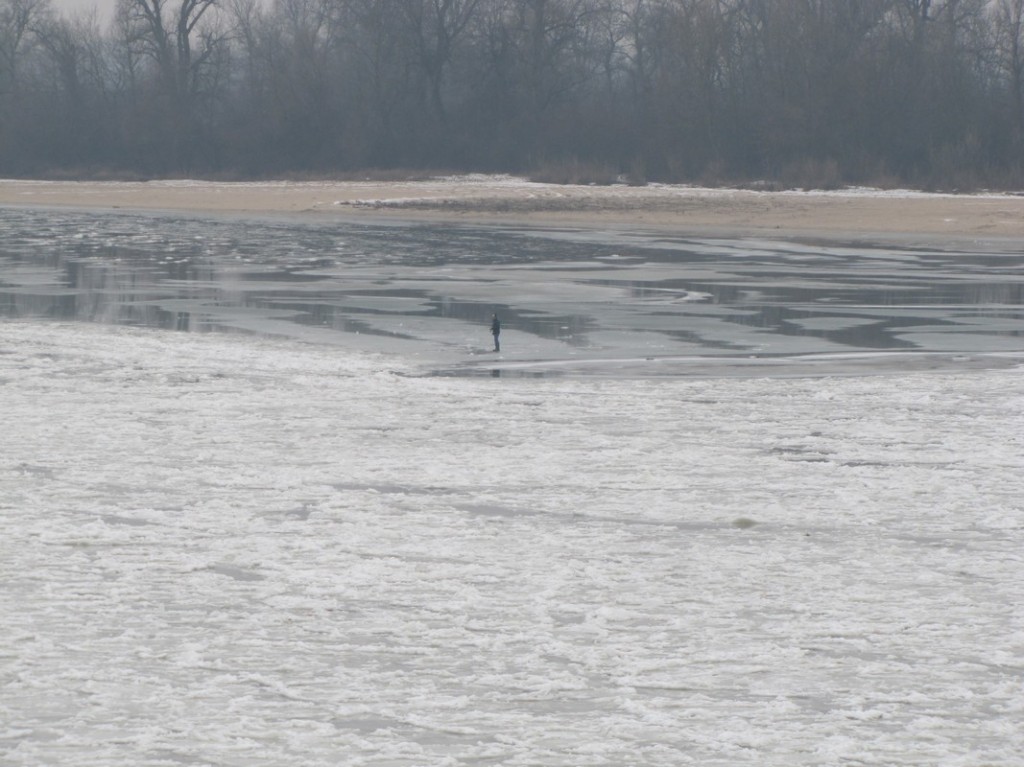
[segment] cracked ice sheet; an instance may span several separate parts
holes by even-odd
[[[836,378],[681,380],[462,379],[410,377],[399,359],[271,340],[76,325],[0,323],[0,383],[4,426],[0,457],[0,760],[4,765],[730,765],[1019,765],[1024,711],[1024,373],[1020,370]]]

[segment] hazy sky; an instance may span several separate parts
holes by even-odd
[[[101,19],[108,19],[112,17],[117,0],[52,0],[53,7],[59,11],[65,13],[76,13],[96,8],[100,15]]]

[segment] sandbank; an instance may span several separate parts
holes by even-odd
[[[89,182],[0,180],[0,205],[15,206],[269,214],[315,214],[319,216],[417,218],[485,223],[652,228],[698,233],[844,238],[857,237],[1005,240],[1024,239],[1024,194],[947,194],[859,189],[829,192],[780,192],[703,188],[675,185],[624,186],[581,186],[535,183],[514,177],[472,175],[416,181],[217,182],[205,181]]]

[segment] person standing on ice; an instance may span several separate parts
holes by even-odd
[[[501,330],[501,323],[496,313],[492,315],[491,330],[494,340],[494,352],[500,352],[500,342],[499,338]]]

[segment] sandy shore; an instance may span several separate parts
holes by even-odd
[[[63,206],[105,210],[130,209],[278,214],[307,213],[329,216],[388,216],[518,223],[649,227],[670,229],[678,232],[846,237],[865,236],[989,239],[1024,238],[1024,195],[950,195],[862,190],[835,192],[765,192],[658,185],[594,187],[541,184],[503,176],[464,176],[411,182],[251,182],[163,181],[137,182],[59,182],[0,180],[0,205]]]

